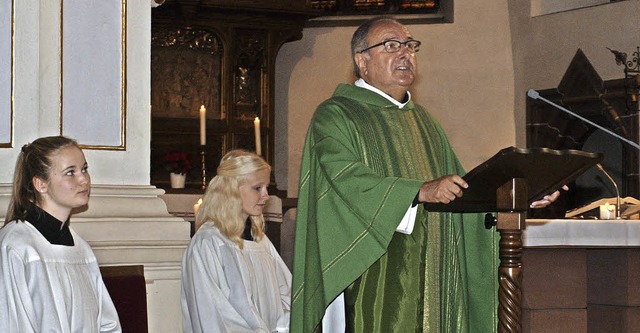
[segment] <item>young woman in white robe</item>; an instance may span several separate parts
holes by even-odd
[[[183,329],[185,333],[196,332],[288,332],[290,307],[291,273],[264,232],[264,219],[262,213],[268,197],[267,188],[270,182],[270,167],[259,155],[241,150],[233,150],[223,157],[216,176],[209,183],[196,219],[197,231],[183,257],[182,292]]]
[[[122,332],[116,310],[103,282],[95,256],[88,244],[69,227],[69,219],[72,210],[88,204],[91,183],[84,154],[75,141],[65,137],[58,136],[40,138],[22,148],[16,164],[12,195],[4,225],[0,231],[0,332]]]

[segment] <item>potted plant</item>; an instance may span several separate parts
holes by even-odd
[[[163,155],[163,165],[165,169],[170,172],[171,186],[173,188],[184,188],[185,181],[187,172],[192,168],[191,156],[187,152],[179,150],[173,150],[169,151]]]

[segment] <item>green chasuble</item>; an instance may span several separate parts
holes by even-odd
[[[497,327],[498,249],[498,233],[484,228],[481,214],[460,214],[429,212],[419,207],[413,231],[409,236],[395,231],[423,182],[451,174],[463,174],[463,170],[439,124],[420,106],[410,102],[401,109],[383,97],[366,89],[344,84],[338,86],[333,96],[318,107],[311,122],[303,153],[297,214],[293,272],[292,307],[290,332],[305,333],[317,330],[327,305],[344,290],[345,296],[347,332],[373,333],[416,332],[484,333],[495,332]]]

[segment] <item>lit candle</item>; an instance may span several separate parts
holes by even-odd
[[[200,144],[202,145],[206,145],[206,109],[204,105],[202,105],[200,109]]]
[[[199,199],[195,205],[194,203],[194,216],[198,217],[197,216],[197,214],[200,207],[202,203],[202,198],[199,198]]]
[[[616,206],[608,203],[604,203],[606,204],[600,206],[600,219],[605,220],[615,219],[616,217]]]
[[[256,145],[256,154],[261,155],[261,147],[260,128],[260,120],[257,116],[254,120],[255,143]]]

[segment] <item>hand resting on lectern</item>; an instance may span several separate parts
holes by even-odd
[[[530,204],[530,208],[542,208],[546,207],[555,201],[560,195],[560,191],[556,191],[551,194],[545,196],[540,200],[535,201]],[[567,185],[563,185],[562,189],[565,191],[569,189]]]
[[[420,188],[418,195],[418,202],[441,203],[445,204],[449,203],[457,198],[462,197],[464,189],[468,188],[468,184],[463,178],[458,175],[447,175],[431,181],[424,182]]]
[[[465,180],[458,175],[447,175],[434,180],[423,183],[418,194],[418,202],[439,203],[447,204],[464,195],[464,190],[469,186]],[[530,203],[530,208],[542,208],[546,207],[555,201],[560,195],[560,191],[556,191],[550,194],[546,195],[541,199]],[[561,188],[565,191],[568,191],[568,186],[565,185]]]

